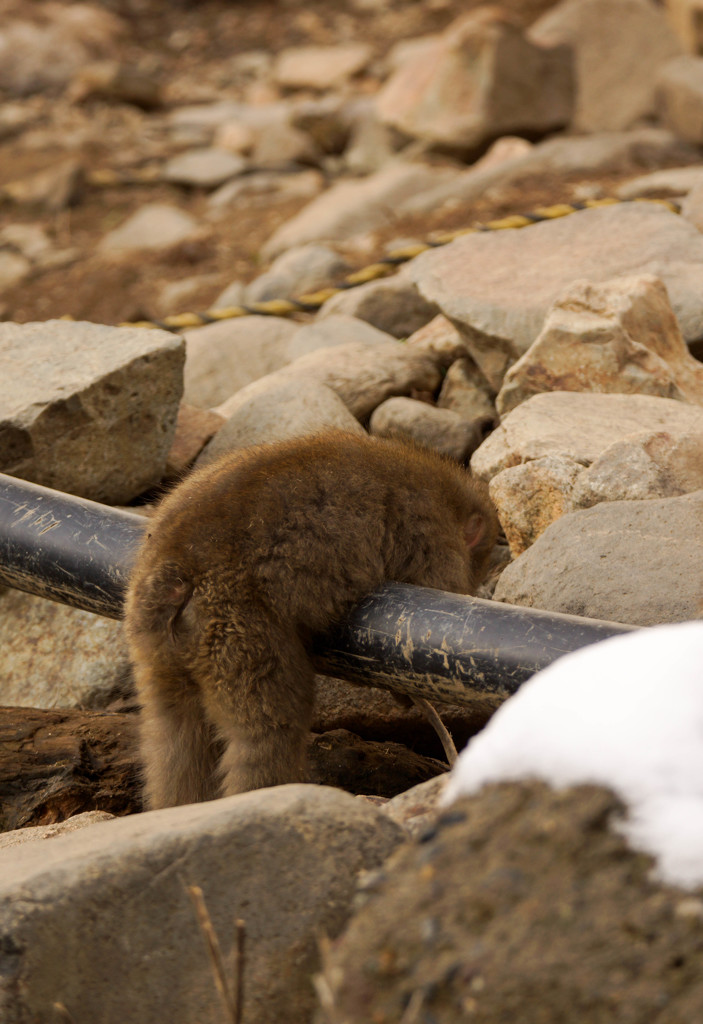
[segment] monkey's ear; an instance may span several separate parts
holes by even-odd
[[[486,534],[486,522],[484,516],[478,512],[472,514],[463,525],[464,540],[469,548],[477,547],[484,539]]]

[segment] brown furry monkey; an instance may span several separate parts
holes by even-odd
[[[167,496],[152,520],[132,574],[126,604],[126,630],[141,705],[141,749],[145,770],[145,806],[156,808],[209,799],[276,784],[305,780],[307,743],[314,692],[314,672],[308,653],[310,637],[328,630],[368,593],[387,580],[471,594],[484,575],[498,525],[484,485],[448,459],[408,443],[332,432],[250,448],[195,471]]]

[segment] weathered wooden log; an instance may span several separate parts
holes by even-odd
[[[136,715],[128,713],[0,707],[0,832],[35,825],[51,824],[88,810],[101,810],[121,815],[141,810],[141,803],[136,736]],[[312,736],[309,751],[309,781],[339,787],[355,794],[391,797],[446,770],[446,764],[414,752],[400,744],[366,740],[340,729]]]
[[[0,710],[0,832],[25,826],[54,823],[88,810],[105,810],[117,815],[139,810],[141,805],[136,764],[136,717],[131,714],[73,710],[50,710],[3,706]]]

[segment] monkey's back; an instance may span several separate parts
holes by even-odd
[[[469,590],[470,586],[440,564],[446,556],[453,564],[465,557],[460,524],[477,511],[494,519],[483,485],[477,485],[462,468],[432,453],[408,444],[331,431],[315,436],[253,448],[227,456],[191,475],[166,498],[155,515],[135,568],[131,591],[150,585],[164,566],[177,567],[178,576],[195,594],[215,591],[218,601],[264,601],[270,611],[317,630],[325,627],[369,591],[387,579]]]

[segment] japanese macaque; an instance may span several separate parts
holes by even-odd
[[[165,498],[151,522],[132,574],[126,602],[126,630],[141,707],[140,742],[145,775],[145,805],[152,809],[215,798],[267,786],[305,780],[307,743],[314,695],[314,671],[308,652],[312,636],[326,632],[366,595],[387,580],[470,594],[484,577],[498,527],[485,485],[448,459],[406,442],[333,432],[250,448],[227,456],[191,474]]]

